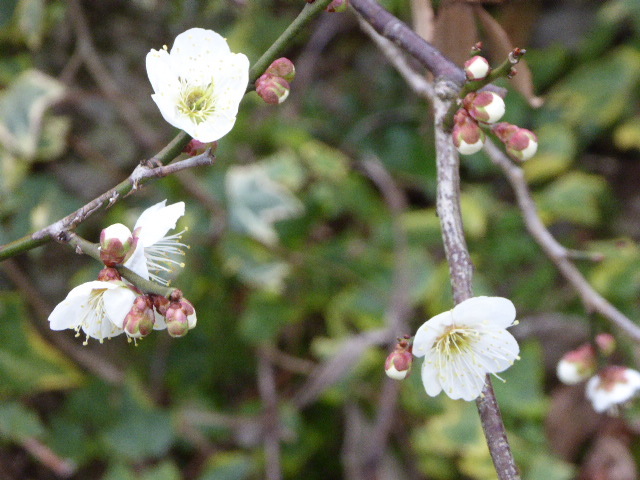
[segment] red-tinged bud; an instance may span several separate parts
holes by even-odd
[[[132,246],[134,246],[134,240],[131,232],[125,225],[117,223],[102,230],[100,237],[100,258],[107,267],[111,267],[124,262],[130,252],[132,252]]]
[[[614,352],[616,347],[616,343],[615,339],[611,334],[605,333],[601,333],[596,336],[595,342],[598,347],[599,351],[605,356],[610,356]]]
[[[290,89],[290,85],[284,78],[268,74],[263,74],[256,82],[256,91],[261,98],[267,103],[276,105],[285,101],[289,94]]]
[[[397,380],[404,380],[410,373],[413,360],[412,347],[408,337],[398,338],[398,342],[394,350],[387,358],[385,362],[385,373],[391,378]]]
[[[153,305],[158,313],[165,317],[167,309],[171,304],[170,300],[165,297],[161,295],[150,295]]]
[[[167,309],[166,316],[166,321],[168,333],[173,337],[180,337],[185,336],[189,330],[188,317],[182,309],[179,304],[173,304]]]
[[[293,62],[287,58],[281,57],[272,62],[270,66],[266,69],[265,74],[271,75],[285,79],[289,84],[294,80],[296,71]]]
[[[538,145],[537,136],[529,130],[504,122],[492,126],[492,130],[501,141],[505,144],[506,152],[513,158],[521,161],[525,161],[533,157],[537,151]]]
[[[592,344],[584,344],[578,348],[565,354],[558,363],[557,368],[557,375],[560,381],[568,385],[573,385],[584,381],[595,373],[597,365],[597,359]]]
[[[348,7],[348,0],[334,0],[327,6],[326,11],[329,12],[333,13],[335,12],[339,13],[340,12],[344,12]]]
[[[144,295],[136,297],[136,298],[130,311],[125,318],[123,324],[123,328],[128,336],[134,338],[140,338],[148,335],[152,332],[155,321],[155,316],[152,307],[152,303],[149,297]]]
[[[113,281],[121,281],[122,279],[120,273],[114,268],[110,267],[106,267],[100,271],[97,277],[97,280],[106,282]]]
[[[491,124],[496,122],[505,114],[505,104],[502,98],[494,92],[484,91],[482,92],[470,92],[463,100],[463,106],[468,112],[471,117],[478,121]]]
[[[475,80],[484,79],[489,73],[491,69],[489,63],[484,57],[476,55],[471,58],[465,62],[464,69],[466,76],[468,80]]]
[[[469,155],[478,152],[483,146],[485,139],[485,135],[475,120],[470,117],[465,109],[459,109],[454,118],[454,126],[452,132],[452,136],[455,147],[462,155]]]
[[[218,146],[218,142],[205,143],[195,139],[193,139],[183,148],[183,153],[185,153],[192,157],[198,155],[203,154],[209,147],[213,153],[215,152]]]

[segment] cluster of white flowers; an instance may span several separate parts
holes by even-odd
[[[419,328],[414,338],[412,350],[415,357],[424,357],[422,368],[422,379],[427,395],[436,396],[442,391],[451,398],[471,401],[481,395],[487,374],[496,374],[509,368],[518,357],[519,347],[515,339],[506,329],[516,323],[516,311],[512,302],[502,297],[473,297],[458,304],[451,310],[437,315],[426,322]]]
[[[104,269],[97,281],[87,282],[72,289],[64,300],[56,306],[49,317],[50,327],[54,330],[73,329],[86,335],[86,343],[90,337],[102,341],[125,333],[132,338],[138,338],[149,333],[144,328],[140,329],[137,321],[132,323],[130,313],[138,313],[138,309],[134,309],[134,304],[141,295],[137,289],[123,279],[114,270]],[[121,223],[106,228],[101,236],[101,246],[115,247],[117,251],[124,245],[129,245],[131,250],[122,252],[120,259],[125,260],[123,265],[147,280],[152,279],[166,285],[169,281],[162,275],[171,273],[173,267],[183,264],[176,261],[174,257],[183,253],[184,244],[180,243],[181,233],[167,236],[169,230],[174,229],[179,218],[184,215],[185,207],[183,201],[167,206],[165,200],[145,210],[136,222],[133,233]],[[149,326],[156,330],[168,328],[163,316],[152,310],[150,305],[149,309],[140,311],[138,317],[154,314],[149,320]],[[187,307],[189,329],[195,327],[196,317],[192,307]],[[112,261],[113,256],[108,256],[110,263],[115,264],[119,261]]]

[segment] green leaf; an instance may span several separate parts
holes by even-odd
[[[17,12],[18,26],[29,48],[35,50],[41,46],[44,22],[45,6],[43,0],[20,0]]]
[[[632,150],[630,149],[640,150],[640,116],[636,115],[626,121],[615,129],[613,135],[613,139],[616,147],[622,150]]]
[[[267,245],[275,245],[278,241],[278,236],[273,224],[279,221],[296,217],[302,213],[303,207],[301,202],[295,197],[291,191],[282,184],[275,181],[269,176],[271,172],[266,164],[254,164],[247,166],[236,166],[229,169],[226,178],[226,190],[229,206],[229,221],[231,228],[239,232],[244,233]]]
[[[607,183],[602,177],[574,171],[566,174],[553,182],[535,196],[541,217],[547,222],[562,220],[587,226],[597,226],[601,219],[600,206],[603,198],[608,191]]]
[[[252,478],[256,470],[256,466],[254,460],[246,454],[239,452],[224,452],[213,455],[208,459],[207,464],[202,475],[197,480],[243,480]]]
[[[257,291],[252,293],[247,304],[245,309],[240,318],[240,331],[244,338],[253,343],[259,344],[265,342],[267,342],[276,337],[282,327],[290,323],[294,322],[299,313],[290,302],[285,301],[282,297],[269,292]]]
[[[63,86],[56,80],[36,70],[30,70],[21,74],[0,96],[0,141],[6,149],[18,156],[31,160],[36,156],[40,138],[45,111],[63,96]]]
[[[563,82],[550,93],[547,107],[552,110],[557,110],[564,121],[578,131],[582,137],[589,140],[611,126],[633,107],[634,92],[640,79],[640,52],[630,47],[623,47],[606,55],[603,59],[585,64],[575,71]]]
[[[0,346],[0,394],[21,394],[75,387],[81,382],[82,376],[74,366],[56,350],[44,341],[28,322],[24,313],[21,300],[17,294],[5,293],[0,295],[0,337],[4,338]]]
[[[18,3],[18,0],[2,0],[2,8],[0,8],[0,28],[4,27],[12,20],[16,7]]]
[[[44,429],[37,415],[32,411],[25,408],[16,402],[0,403],[0,437],[7,440],[18,442],[30,437],[36,437],[40,436],[44,433]]]
[[[535,133],[538,137],[539,145],[536,155],[530,160],[524,163],[523,168],[528,182],[535,182],[548,180],[556,177],[565,171],[569,168],[577,152],[577,143],[574,132],[565,125],[561,123],[547,123],[536,129]]]

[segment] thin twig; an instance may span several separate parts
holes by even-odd
[[[74,475],[77,469],[77,467],[73,461],[59,457],[57,454],[39,440],[33,437],[28,437],[21,440],[22,447],[32,455],[36,459],[54,473],[58,478],[68,478]]]
[[[275,382],[275,376],[273,366],[267,356],[262,351],[258,351],[258,388],[264,408],[263,412],[264,430],[263,442],[265,455],[265,476],[266,480],[280,480],[282,477],[281,466],[281,461],[278,402],[278,397]]]

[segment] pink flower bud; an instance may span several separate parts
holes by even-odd
[[[621,366],[609,366],[604,368],[596,375],[589,380],[586,386],[586,396],[592,403],[593,407],[596,412],[615,412],[621,404],[626,403],[640,392],[640,372],[632,369]]]
[[[347,0],[334,0],[327,6],[326,11],[331,13],[338,12],[343,12],[347,9],[349,4]]]
[[[412,348],[409,339],[405,337],[406,338],[399,338],[398,343],[392,353],[387,358],[385,362],[385,373],[391,378],[397,380],[403,380],[408,376],[411,370],[413,359]]]
[[[261,98],[267,103],[276,105],[285,101],[289,94],[290,89],[290,85],[284,78],[264,73],[256,82],[256,91]]]
[[[134,338],[140,338],[148,335],[152,332],[155,321],[155,316],[152,309],[152,303],[148,296],[137,296],[131,309],[124,319],[123,328],[128,336]]]
[[[482,92],[470,92],[463,100],[463,107],[467,110],[471,117],[478,121],[492,124],[499,120],[505,113],[505,105],[503,99],[494,92],[484,91]]]
[[[131,232],[125,225],[117,223],[102,230],[100,237],[100,258],[107,267],[112,267],[123,262],[134,245],[134,240]]]
[[[150,295],[153,305],[158,313],[165,317],[167,309],[170,305],[170,300],[165,297],[161,295]]]
[[[476,55],[471,58],[465,62],[464,67],[465,74],[468,80],[477,80],[482,79],[486,77],[490,71],[490,66],[488,62],[484,57]]]
[[[595,372],[597,364],[596,359],[596,355],[591,344],[584,344],[578,348],[565,354],[558,363],[557,368],[557,375],[560,381],[568,385],[573,385],[582,382],[591,376]]]
[[[180,298],[179,300],[171,303],[166,310],[166,315],[165,313],[167,327],[169,334],[173,337],[181,337],[187,334],[189,330],[195,328],[197,321],[195,310],[192,304],[186,298]]]
[[[113,281],[121,281],[122,279],[120,273],[114,268],[110,267],[106,267],[100,271],[97,277],[97,280],[106,282]]]
[[[217,141],[209,143],[205,143],[195,139],[193,139],[183,148],[183,153],[185,153],[192,157],[204,153],[210,147],[213,153],[217,149],[218,143]]]
[[[291,83],[295,77],[295,67],[292,61],[285,57],[281,57],[272,62],[270,66],[266,69],[265,74],[271,75],[284,78],[287,82]]]
[[[504,122],[492,126],[492,130],[505,145],[506,151],[511,157],[517,160],[524,161],[533,157],[537,151],[538,145],[537,136],[529,130]]]
[[[615,339],[611,334],[605,333],[601,333],[596,336],[595,341],[601,353],[605,356],[610,356],[614,352],[616,347],[616,343]]]
[[[455,123],[452,132],[452,136],[455,147],[462,155],[469,155],[478,152],[483,146],[485,138],[485,134],[481,129],[476,121],[469,117],[468,113],[464,109],[460,109],[456,114],[454,118]]]

